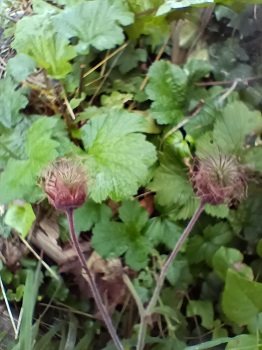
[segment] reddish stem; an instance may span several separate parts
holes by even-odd
[[[115,345],[118,350],[124,350],[123,346],[117,334],[111,319],[105,306],[103,302],[99,291],[95,281],[92,273],[88,267],[84,256],[79,245],[77,236],[75,232],[74,226],[73,209],[68,209],[66,213],[69,224],[71,239],[74,247],[76,251],[80,262],[87,275],[91,291],[93,295],[94,299],[101,314],[109,332],[113,341]]]

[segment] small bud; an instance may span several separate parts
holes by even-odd
[[[48,197],[49,201],[57,210],[62,211],[73,210],[83,205],[85,202],[87,195],[87,184],[86,174],[84,169],[82,165],[75,162],[71,160],[64,159],[60,159],[55,163],[50,164],[43,172],[41,177],[42,179],[41,186],[46,193]]]
[[[248,179],[244,167],[238,161],[236,157],[217,154],[218,155],[210,156],[204,159],[200,159],[196,158],[194,162],[192,178],[193,185],[197,192],[197,196],[201,199],[203,203],[214,205],[227,204],[231,203],[233,201],[239,201],[246,196],[247,188],[247,181]]]

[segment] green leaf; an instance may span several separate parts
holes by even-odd
[[[7,128],[11,128],[21,120],[21,116],[18,112],[26,106],[28,102],[26,97],[21,94],[22,89],[16,90],[17,86],[10,78],[0,79],[0,108],[1,112],[0,123]]]
[[[129,5],[132,12],[136,14],[135,18],[135,22],[126,29],[128,36],[131,40],[134,40],[144,36],[145,35],[151,39],[153,48],[160,44],[161,45],[168,35],[170,30],[168,20],[164,16],[160,17],[155,16],[155,10],[164,0],[145,0],[147,1],[128,0]],[[143,13],[143,16],[139,15]]]
[[[135,44],[129,44],[124,50],[117,62],[117,65],[121,74],[125,74],[138,66],[139,62],[146,62],[147,58],[147,51],[144,49],[139,48],[135,48]]]
[[[32,6],[35,14],[43,14],[47,13],[50,15],[56,14],[57,13],[61,11],[61,9],[60,8],[49,3],[44,0],[32,0]],[[57,1],[52,1],[52,3],[55,3]],[[67,1],[70,2],[70,0]]]
[[[10,205],[5,216],[5,223],[13,228],[17,231],[22,234],[24,238],[28,233],[32,225],[36,218],[34,213],[30,204],[26,203],[26,204],[22,206],[14,205],[15,204]]]
[[[168,145],[159,156],[160,166],[156,169],[153,180],[149,187],[151,190],[156,192],[155,200],[158,205],[165,206],[174,212],[170,212],[171,216],[182,218],[187,218],[194,214],[193,213],[197,206],[197,201],[194,195],[187,173],[186,165],[183,162],[179,155],[175,153],[173,149]]]
[[[237,235],[241,233],[246,241],[248,241],[250,245],[254,246],[254,242],[258,241],[261,237],[260,222],[260,215],[262,203],[262,188],[259,186],[255,186],[251,184],[249,186],[249,191],[247,199],[241,203],[237,210],[231,211],[228,217],[228,219],[232,228]]]
[[[118,257],[125,253],[125,260],[127,265],[136,270],[139,270],[147,265],[148,255],[151,250],[151,246],[148,239],[142,235],[141,230],[146,223],[147,213],[144,208],[143,209],[136,200],[131,202],[124,202],[120,209],[120,215],[123,221],[124,222],[97,223],[93,231],[92,245],[98,254],[105,258]],[[132,216],[128,217],[128,212]]]
[[[192,283],[193,278],[191,272],[190,274],[190,269],[188,260],[185,258],[181,258],[177,257],[174,261],[169,268],[167,274],[167,279],[170,284],[178,291],[187,290],[189,284]]]
[[[205,212],[211,216],[219,218],[226,218],[228,216],[229,212],[229,208],[225,205],[224,204],[216,206],[211,205],[207,204],[209,205],[205,205]]]
[[[84,205],[76,210],[75,209],[74,216],[75,224],[75,228],[77,232],[86,231],[90,230],[94,224],[101,222],[108,221],[109,221],[112,216],[112,212],[111,209],[107,206],[108,205],[95,203],[91,198],[88,198]]]
[[[146,183],[149,175],[149,167],[152,166],[156,159],[156,153],[153,145],[145,140],[146,137],[137,133],[143,131],[148,122],[140,115],[133,114],[123,110],[110,110],[107,112],[101,112],[101,115],[92,118],[89,123],[82,128],[83,136],[83,142],[88,155],[86,162],[89,179],[88,183],[90,195],[96,202],[100,202],[110,196],[113,200],[118,201],[127,198],[135,194],[140,186]]]
[[[259,172],[262,171],[262,146],[256,146],[258,147],[253,147],[248,149],[244,151],[242,159],[242,162],[246,164],[249,168]]]
[[[19,337],[18,342],[13,348],[13,350],[23,350],[32,349],[34,340],[34,330],[38,327],[38,323],[36,323],[32,326],[33,315],[35,306],[35,304],[41,279],[41,275],[38,271],[38,274],[29,269],[27,273],[26,281],[22,306],[24,311],[22,315],[21,324]]]
[[[213,347],[215,347],[222,344],[227,343],[233,338],[225,337],[223,338],[215,339],[210,341],[204,342],[201,344],[190,346],[185,348],[184,350],[208,350]]]
[[[184,350],[186,345],[184,342],[178,339],[174,339],[173,337],[171,338],[164,339],[164,341],[157,345],[153,347],[153,350]]]
[[[132,227],[132,229],[135,228],[135,230],[140,232],[147,222],[148,220],[148,214],[146,210],[142,207],[140,206],[138,201],[133,200],[135,201],[127,201],[123,202],[119,210],[119,216],[122,221],[128,226]]]
[[[36,67],[35,61],[31,59],[31,58],[24,54],[17,54],[17,55],[9,59],[6,68],[7,73],[8,73],[12,76],[15,81],[20,82],[28,78],[34,71]]]
[[[213,130],[214,123],[219,116],[220,112],[216,104],[217,97],[221,92],[221,87],[211,87],[207,92],[208,95],[204,98],[205,102],[201,109],[199,110],[197,114],[190,118],[189,122],[185,125],[185,129],[187,133],[194,137],[197,141],[206,133]]]
[[[240,274],[230,269],[229,269],[227,273],[225,288],[223,293],[222,304],[223,310],[227,317],[232,321],[233,321],[240,326],[247,325],[256,322],[257,314],[262,311],[262,301],[261,297],[262,289],[262,284],[260,283],[248,280],[239,275]]]
[[[155,246],[161,243],[166,245],[169,249],[173,249],[178,240],[183,232],[183,227],[165,218],[158,217],[154,217],[154,218],[148,220],[148,222],[145,228],[145,234],[150,240],[154,246]]]
[[[188,76],[188,81],[189,85],[191,83],[197,82],[208,74],[212,69],[212,67],[210,63],[202,60],[190,60],[189,62],[185,64],[183,68],[186,73]]]
[[[262,257],[262,240],[261,238],[258,242],[256,250],[257,254],[261,257]]]
[[[45,69],[49,75],[56,79],[64,78],[72,69],[69,61],[76,56],[75,48],[69,44],[68,40],[62,39],[60,35],[58,35],[48,19],[48,15],[34,15],[36,16],[25,17],[18,22],[16,26],[16,30],[15,39],[12,45],[18,53],[22,53],[27,55],[33,59],[36,62],[37,66]]]
[[[1,168],[5,168],[7,163],[10,158],[21,159],[23,158],[25,151],[25,145],[28,128],[31,126],[33,118],[27,118],[23,115],[21,122],[11,129],[6,129],[0,137],[0,164]]]
[[[187,306],[187,317],[191,317],[195,315],[197,315],[201,317],[201,325],[207,329],[211,329],[213,328],[214,316],[214,312],[212,303],[210,301],[194,300],[190,300],[188,305]]]
[[[245,264],[242,263],[243,259],[243,255],[237,249],[224,247],[220,247],[215,253],[212,259],[212,264],[215,272],[223,281],[226,279],[227,271],[230,267],[231,268],[238,272],[243,276],[251,280],[253,279],[253,273],[251,268]]]
[[[27,134],[26,147],[26,151],[31,163],[34,167],[36,172],[38,172],[50,161],[54,160],[58,155],[57,151],[56,149],[59,145],[57,141],[51,139],[52,130],[51,129],[56,123],[55,119],[48,123],[46,119],[42,118],[33,124],[29,129]]]
[[[168,1],[167,1],[162,5],[159,8],[156,14],[158,16],[162,16],[160,15],[166,14],[173,10],[177,9],[181,9],[186,7],[195,6],[203,6],[203,7],[214,3],[214,0],[182,0],[178,1],[174,0]]]
[[[224,152],[227,154],[232,154],[239,155],[243,148],[245,141],[245,136],[249,135],[253,131],[259,126],[261,126],[261,117],[259,112],[255,111],[250,111],[245,104],[239,101],[234,101],[226,106],[222,114],[222,117],[217,120],[214,127],[213,135],[213,139],[215,143],[223,153]]]
[[[191,263],[198,263],[202,261],[206,260],[209,265],[211,265],[212,259],[215,253],[221,246],[226,244],[230,242],[233,236],[232,230],[227,222],[221,222],[214,225],[209,225],[205,228],[203,232],[203,236],[195,235],[189,238],[189,240],[186,252],[188,258]]]
[[[187,74],[179,67],[171,64],[163,60],[162,61],[156,62],[150,67],[148,74],[149,81],[146,88],[146,92],[149,98],[154,101],[151,107],[151,113],[153,118],[156,119],[159,124],[167,124],[173,122],[179,123],[184,118],[183,109],[187,96]]]
[[[113,91],[113,92],[110,96],[106,95],[102,95],[101,98],[101,104],[106,107],[113,108],[121,109],[124,108],[124,104],[128,101],[132,100],[133,96],[132,94],[126,94],[120,93],[117,91]]]
[[[23,155],[23,159],[18,159],[10,158],[8,161],[4,170],[0,176],[0,200],[2,203],[6,203],[14,199],[20,198],[32,200],[30,196],[32,196],[33,202],[36,200],[35,196],[37,196],[36,190],[41,191],[36,187],[38,177],[41,170],[50,162],[54,161],[59,155],[62,156],[69,151],[66,146],[70,142],[67,138],[64,144],[64,138],[65,136],[61,130],[60,120],[54,117],[52,118],[42,117],[34,122],[27,131],[25,143],[25,150]]]
[[[242,334],[235,337],[231,340],[228,343],[225,349],[226,350],[242,350],[244,349],[249,350],[247,349],[257,350],[261,349],[261,341],[258,337],[257,335],[243,334]]]
[[[76,47],[78,53],[88,53],[90,46],[94,46],[96,49],[101,50],[110,49],[120,44],[124,41],[124,36],[123,31],[119,24],[124,25],[130,25],[133,21],[133,15],[128,9],[124,1],[106,0],[99,0],[95,1],[83,2],[67,8],[60,14],[54,17],[53,22],[58,33],[66,39],[77,37],[79,41]]]

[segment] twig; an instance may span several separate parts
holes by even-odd
[[[95,66],[88,71],[88,72],[84,74],[84,78],[90,74],[102,65],[108,60],[122,50],[128,45],[128,42],[127,42],[121,46],[112,53],[110,55],[106,56],[106,58],[101,61]]]
[[[152,297],[145,311],[144,315],[141,319],[139,334],[137,346],[137,350],[142,350],[144,349],[147,324],[147,318],[151,316],[153,312],[160,294],[163,284],[169,268],[172,263],[176,257],[181,247],[190,233],[195,224],[200,216],[204,208],[204,203],[201,202],[198,208],[191,219],[184,231],[170,255],[161,269],[159,277]]]
[[[46,269],[55,279],[59,281],[60,280],[58,275],[49,267],[35,251],[25,239],[17,233],[17,234],[20,239],[31,252],[37,259]]]
[[[127,274],[123,274],[123,280],[126,285],[127,286],[129,291],[132,295],[137,305],[140,316],[141,317],[143,317],[145,312],[145,310],[139,297],[134,287]]]
[[[1,289],[4,299],[6,306],[10,319],[14,332],[15,336],[15,340],[17,338],[18,332],[15,324],[13,315],[9,304],[8,299],[6,295],[5,289],[3,284],[1,276],[0,277],[0,285]]]
[[[119,54],[114,60],[111,65],[106,74],[103,75],[103,78],[101,82],[97,88],[89,102],[91,106],[93,102],[98,93],[106,80],[119,59],[123,52],[123,50],[122,49],[120,53],[119,51]],[[107,59],[104,63],[106,63],[110,55],[106,57]]]
[[[236,81],[234,80],[225,80],[223,81],[218,81],[202,82],[198,82],[194,84],[197,86],[208,86],[225,85],[231,85]],[[262,79],[262,75],[256,77],[252,77],[241,79],[237,79],[238,83],[240,83],[247,84],[248,82]]]
[[[63,88],[63,93],[64,102],[70,115],[73,121],[74,119],[75,121],[76,117],[70,104],[67,98],[65,89],[64,88],[65,87],[61,87]]]
[[[182,127],[189,122],[190,118],[185,118],[184,120],[174,127],[169,131],[166,134],[161,141],[161,145],[163,141],[176,131],[180,129]],[[192,117],[198,114],[198,113],[202,108],[204,104],[204,100],[201,100],[198,104],[193,110],[188,113],[189,116]]]
[[[218,99],[218,103],[221,104],[234,90],[238,84],[239,82],[238,78],[227,91]]]
[[[86,66],[87,65],[83,64],[80,67],[80,78],[78,92],[78,98],[81,98],[82,91],[83,87],[84,75],[84,73]]]
[[[74,247],[76,251],[80,262],[87,275],[89,284],[94,298],[98,308],[100,311],[109,332],[115,345],[118,350],[124,350],[123,346],[117,334],[111,319],[102,300],[100,293],[95,282],[94,277],[87,265],[86,260],[83,254],[79,245],[77,236],[75,232],[74,226],[73,209],[67,209],[66,213],[69,224],[71,239]]]
[[[167,132],[161,141],[161,143],[167,138],[182,127],[186,124],[187,124],[190,119],[189,118],[185,118],[185,119],[170,130]]]

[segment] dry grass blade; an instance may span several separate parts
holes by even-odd
[[[0,285],[1,289],[4,299],[6,306],[10,319],[14,332],[15,336],[15,340],[16,339],[18,334],[18,330],[16,326],[12,312],[9,304],[7,296],[5,290],[2,280],[1,275],[0,278]]]

